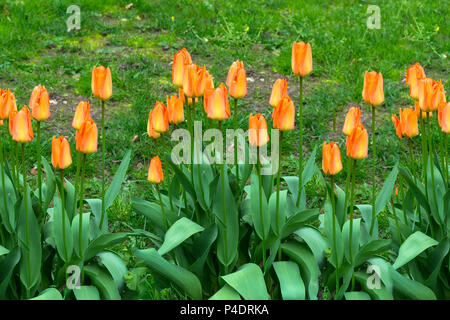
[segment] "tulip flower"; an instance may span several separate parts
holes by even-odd
[[[230,92],[230,96],[235,99],[239,99],[247,95],[247,80],[246,73],[243,62],[236,60],[231,66],[228,73],[226,83],[228,87]]]
[[[260,147],[268,143],[269,139],[266,120],[263,115],[258,113],[254,117],[252,113],[249,118],[249,143],[255,146]]]
[[[418,135],[418,120],[417,113],[411,108],[406,108],[402,110],[400,110],[400,122],[402,126],[402,134],[410,138],[412,138]]]
[[[13,128],[15,116],[17,115],[18,111],[16,110],[12,110],[9,114],[9,123],[8,121],[9,128],[9,132],[11,136],[12,138],[13,136]]]
[[[231,112],[229,107],[228,94],[227,90],[224,84],[222,82],[217,89],[209,89],[205,91],[205,99],[207,102],[207,110],[206,110],[208,117],[213,120],[218,120],[220,121],[228,119],[231,115]]]
[[[186,66],[192,64],[192,60],[190,55],[187,50],[184,47],[183,49],[179,51],[174,55],[172,67],[172,82],[175,86],[179,87],[183,87],[183,79]]]
[[[161,135],[161,134],[154,130],[153,127],[152,115],[152,111],[150,111],[149,114],[147,125],[147,132],[150,138],[156,139],[160,137]]]
[[[195,96],[200,97],[204,96],[204,93],[205,89],[212,88],[214,87],[213,83],[213,79],[212,77],[206,69],[205,67],[199,67],[197,73],[197,81],[195,85]]]
[[[4,90],[0,88],[0,119],[3,120],[8,119],[11,111],[17,111],[16,100],[14,94],[8,89],[9,90]]]
[[[273,107],[275,108],[279,103],[283,97],[283,96],[287,95],[287,81],[284,79],[277,79],[274,84],[273,86],[271,95],[269,100],[269,104]]]
[[[183,97],[177,97],[177,95],[174,95],[169,98],[169,96],[167,96],[167,100],[168,118],[169,123],[176,124],[183,122],[185,120],[184,116],[183,103]]]
[[[444,102],[446,102],[445,93],[443,86],[441,81],[435,81],[430,78],[426,78],[419,81],[418,91],[419,93],[419,105],[421,110],[425,112],[433,111],[438,109],[439,105]]]
[[[151,118],[152,123],[151,123],[153,130],[154,130],[159,133],[163,133],[168,131],[169,129],[169,116],[168,111],[165,105],[161,102],[157,101],[154,107],[151,112],[152,113]]]
[[[370,72],[365,72],[364,79],[364,85],[362,95],[363,99],[372,106],[378,106],[384,102],[383,79],[382,74],[375,71]]]
[[[432,110],[437,110],[440,104],[445,103],[446,101],[445,90],[442,84],[442,81],[436,81],[433,86],[433,91],[431,101]]]
[[[80,129],[82,125],[86,120],[90,118],[90,103],[87,101],[82,101],[77,105],[76,109],[72,124],[72,127],[78,130]]]
[[[76,143],[76,150],[77,150],[85,154],[88,154],[97,152],[98,142],[98,130],[97,126],[91,118],[85,121],[79,130],[77,131],[75,139]]]
[[[196,96],[196,90],[198,82],[199,68],[197,65],[193,64],[188,64],[190,65],[185,66],[184,70],[183,81],[183,89],[184,93],[188,98],[192,98]]]
[[[302,41],[302,42],[298,43],[294,42],[292,48],[291,64],[293,73],[301,77],[304,77],[311,73],[313,69],[311,45]]]
[[[361,121],[360,122],[361,116],[361,112],[359,108],[357,107],[351,107],[346,115],[345,120],[342,131],[346,136],[349,136],[353,130],[353,128],[357,126]]]
[[[25,106],[19,111],[13,115],[13,120],[11,125],[12,129],[12,137],[14,141],[21,143],[25,143],[29,142],[34,139],[34,137],[31,122],[31,115],[29,110],[27,106]]]
[[[44,86],[38,85],[33,90],[30,99],[29,106],[32,111],[32,115],[35,120],[39,121],[43,121],[47,120],[50,116],[50,108],[49,95],[47,90]]]
[[[396,134],[401,140],[403,136],[402,131],[402,126],[400,122],[400,120],[396,115],[392,114],[392,121],[394,125],[396,132]]]
[[[294,129],[295,123],[295,107],[293,102],[288,95],[285,95],[280,101],[278,105],[274,110],[272,115],[273,121],[273,127],[282,131],[288,131]]]
[[[353,129],[352,133],[348,136],[346,141],[347,155],[349,157],[356,160],[367,158],[368,154],[368,135],[367,131],[361,123]]]
[[[441,103],[438,109],[438,118],[439,126],[441,127],[442,131],[446,133],[450,133],[450,102],[446,103]]]
[[[52,142],[52,164],[55,169],[64,169],[68,167],[72,164],[72,160],[70,146],[68,141],[63,135],[58,138],[53,137]]]
[[[342,170],[343,166],[342,166],[340,150],[337,144],[331,141],[328,145],[325,141],[323,145],[322,156],[322,168],[325,174],[330,175],[336,175]]]
[[[415,104],[414,109],[419,119],[420,115],[422,119],[426,119],[427,117],[427,112],[421,111],[418,100],[415,100]],[[428,113],[428,117],[432,118],[432,111],[429,111]]]
[[[161,161],[159,157],[160,156],[156,156],[151,159],[150,165],[148,171],[148,180],[149,182],[158,184],[162,182],[163,182],[164,178],[163,174]]]
[[[414,100],[418,100],[419,98],[418,89],[418,85],[419,81],[425,78],[426,78],[426,76],[424,70],[418,62],[407,69],[406,77],[406,81],[405,82],[410,88],[410,95]]]
[[[96,67],[94,66],[92,70],[92,76],[91,87],[93,95],[100,99],[100,100],[104,101],[110,98],[112,94],[112,80],[111,71],[109,67],[105,68],[104,66]]]

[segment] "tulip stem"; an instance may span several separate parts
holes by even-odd
[[[3,140],[3,132],[1,132],[0,143],[0,152],[1,172],[2,191],[3,201],[3,205],[5,213],[5,217],[9,217],[9,212],[6,197],[6,193],[5,174],[5,168],[6,160],[4,159]],[[9,222],[5,221],[4,223],[5,225]],[[2,243],[4,244],[4,240]]]
[[[79,207],[79,231],[78,229],[79,235],[78,234],[79,240],[79,257],[82,258],[82,252],[83,254],[82,245],[82,231],[83,211],[82,213],[84,198],[83,200],[84,192],[84,188],[85,170],[86,158],[86,154],[83,153],[82,158],[81,180],[80,200]]]
[[[339,283],[339,265],[337,248],[336,241],[336,210],[334,192],[334,175],[331,175],[331,195],[330,193],[332,208],[332,216],[333,222],[332,220],[333,234],[333,249],[335,256],[336,262],[335,260],[336,266],[336,294],[338,293],[340,284]],[[350,246],[351,248],[351,243]]]
[[[16,167],[15,166],[16,173],[16,177],[17,181],[16,182],[17,189],[19,188],[20,180],[19,174],[20,176],[19,170],[20,172],[19,165],[19,160],[20,162],[19,155],[19,143],[17,142],[15,142],[15,151]]]
[[[303,78],[301,75],[299,78],[300,87],[299,91],[299,177],[298,194],[296,206],[299,207],[300,203],[301,193],[303,186],[303,176],[302,178],[303,170],[303,116]],[[280,150],[281,148],[281,143],[280,144]],[[280,140],[281,141],[281,137]]]
[[[446,132],[444,135],[444,145],[445,169],[445,174],[447,185],[449,184],[448,169],[448,164],[449,160],[447,150],[448,152],[448,147],[447,138],[448,134]],[[444,168],[443,169],[444,171]]]
[[[64,188],[64,178],[63,169],[61,169],[60,172],[61,185],[60,188],[61,204],[62,228],[63,241],[64,249],[64,254],[65,262],[68,262],[67,248],[66,243],[66,239],[65,220],[65,207]]]
[[[393,212],[394,220],[395,220],[396,226],[398,233],[399,240],[399,244],[402,244],[402,238],[400,229],[398,219],[395,208],[394,202],[392,198],[391,199],[391,203]]]
[[[238,124],[238,118],[237,120],[238,113],[238,109],[237,107],[238,103],[238,99],[235,98],[234,101],[234,118],[233,116],[235,134],[234,137],[234,162],[236,169],[236,180],[239,186],[239,175],[238,156],[238,152],[237,137],[236,132]]]
[[[25,146],[23,142],[21,145],[22,159],[23,181],[23,185],[24,191],[23,195],[24,201],[24,212],[26,243],[26,247],[25,249],[26,253],[27,283],[30,284],[31,280],[30,254],[30,245],[29,232],[28,209],[28,195],[26,179],[26,175],[25,154]],[[27,286],[27,296],[29,296],[29,289]]]
[[[408,143],[410,158],[410,167],[411,171],[413,174],[414,180],[417,185],[417,182],[416,175],[414,175],[415,170],[415,166],[414,157],[412,150],[412,146],[413,142],[411,138],[408,139]]]
[[[164,221],[164,224],[166,231],[167,232],[169,228],[168,225],[167,216],[164,207],[161,195],[159,188],[159,184],[156,184],[156,188],[158,195],[162,212]]]
[[[74,198],[74,202],[72,210],[72,219],[75,215],[77,206],[77,201],[79,185],[79,181],[81,164],[82,157],[81,154],[83,153],[79,152],[78,151],[77,160],[77,166],[75,178],[75,185]]]
[[[105,119],[105,101],[101,99],[102,117],[101,115],[102,135],[102,191],[101,189],[102,195],[102,208],[101,217],[100,221],[99,228],[101,231],[103,225],[105,213],[105,153],[106,149],[105,124],[104,117]]]
[[[344,208],[344,217],[343,221],[345,221],[347,218],[348,207],[347,209],[348,202],[348,191],[349,185],[352,169],[352,160],[349,156],[348,160],[347,171],[348,169],[347,174],[345,189]]]
[[[428,201],[427,181],[427,164],[428,158],[427,149],[427,145],[426,130],[423,117],[421,116],[420,115],[421,129],[422,133],[421,137],[422,145],[422,150],[423,170],[423,176],[425,187],[425,191],[427,199]]]
[[[40,121],[37,121],[37,141],[36,139],[37,145],[37,160],[38,180],[38,190],[39,196],[38,194],[40,208],[41,207],[42,209],[42,178],[41,159],[41,146],[40,142],[41,138],[41,128]]]
[[[436,190],[435,186],[434,167],[433,155],[432,134],[431,121],[428,115],[427,118],[427,124],[429,129],[428,132],[429,151],[430,163],[430,171],[432,184],[433,196],[436,212],[438,213],[439,210],[437,200]]]
[[[280,224],[279,221],[279,204],[280,184],[281,160],[283,133],[284,133],[282,130],[279,136],[279,155],[277,177],[277,184],[276,205],[276,227],[277,233],[281,240]],[[281,251],[281,247],[280,245],[278,252],[278,260],[281,261],[282,256]]]
[[[228,251],[227,222],[226,208],[225,197],[225,190],[224,173],[225,175],[224,168],[224,164],[223,149],[222,152],[222,160],[220,165],[221,175],[220,174],[221,181],[221,185],[222,207],[223,223],[224,227],[224,241],[225,267],[225,274],[228,274],[228,263],[229,265],[228,256]],[[219,125],[219,129],[222,133],[222,127],[220,119],[218,122]]]
[[[355,158],[353,161],[352,170],[351,186],[350,207],[350,221],[349,242],[349,254],[351,263],[353,263],[353,245],[352,241],[353,235],[353,218],[354,208],[353,210],[354,204],[354,196],[355,176],[357,160]],[[373,224],[373,219],[371,223]]]
[[[262,184],[261,167],[259,149],[259,145],[257,148],[257,163],[256,167],[258,176],[259,188],[259,211],[261,223],[262,235],[262,244],[261,242],[262,248],[262,260],[263,272],[264,270],[266,258],[265,241],[265,231],[263,215],[262,204]]]
[[[376,199],[376,185],[375,176],[376,154],[376,141],[375,114],[375,108],[376,107],[372,106],[372,143],[373,147],[372,172],[372,217],[370,231],[370,236],[372,236],[375,223],[376,215],[375,207]]]

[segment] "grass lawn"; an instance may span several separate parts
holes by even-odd
[[[305,79],[304,116],[304,152],[308,156],[315,146],[333,139],[344,151],[345,137],[341,132],[345,115],[350,106],[361,106],[362,120],[370,135],[371,113],[361,96],[364,71],[376,70],[384,75],[385,103],[377,108],[377,179],[379,188],[397,159],[407,160],[407,144],[396,137],[390,115],[412,103],[405,82],[406,68],[419,61],[429,77],[442,81],[448,93],[449,15],[447,1],[315,1],[275,0],[271,1],[237,0],[174,1],[170,0],[134,1],[109,0],[101,1],[0,1],[0,87],[14,91],[18,107],[27,104],[34,85],[42,84],[49,90],[51,102],[51,119],[43,124],[43,154],[50,160],[52,135],[66,135],[74,148],[74,131],[70,125],[78,101],[89,99],[94,120],[100,124],[100,104],[91,95],[91,71],[93,66],[102,64],[111,68],[113,79],[113,96],[107,103],[107,141],[108,177],[111,178],[126,150],[131,148],[134,155],[121,196],[108,211],[112,230],[145,228],[145,219],[132,212],[130,202],[131,197],[149,198],[153,196],[150,184],[146,180],[148,164],[152,156],[170,151],[168,136],[164,146],[148,137],[146,131],[148,113],[157,100],[166,103],[166,96],[177,93],[171,82],[171,62],[176,51],[186,47],[197,65],[205,65],[213,76],[216,85],[225,81],[230,64],[238,59],[244,62],[248,79],[248,95],[239,102],[239,126],[247,130],[249,113],[261,112],[270,120],[272,109],[268,103],[273,83],[279,77],[287,79],[289,93],[298,108],[298,80],[291,74],[291,47],[293,41],[311,42],[314,65],[314,72]],[[286,134],[282,165],[284,175],[296,175],[298,162],[298,132],[294,130]],[[356,197],[356,203],[369,203],[371,195],[371,150],[369,146],[369,158],[358,162],[357,177],[360,183]],[[101,186],[100,153],[89,156],[86,175],[91,178],[86,191],[88,196],[98,196]],[[325,186],[321,177],[317,174],[306,187],[311,207],[321,207]],[[81,8],[81,29],[68,32],[66,22],[70,15],[66,10],[73,3]],[[367,8],[371,3],[380,6],[381,29],[368,29],[366,23],[368,17]],[[119,250],[131,257],[131,247],[144,245],[138,240],[131,240]],[[34,141],[27,145],[28,166],[36,162]],[[154,298],[172,297],[176,292],[156,292],[149,294]],[[337,183],[343,186],[347,172],[344,164],[344,170],[337,177]],[[336,131],[333,130],[332,119],[333,109],[336,114]],[[420,138],[416,138],[414,148],[420,149]],[[380,220],[381,228],[387,228],[387,221]],[[75,165],[69,171],[74,176]],[[316,162],[321,161],[320,151]]]

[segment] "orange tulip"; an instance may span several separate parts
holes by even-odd
[[[39,121],[43,121],[47,120],[50,116],[50,108],[49,95],[47,90],[44,86],[38,85],[33,90],[31,95],[30,100],[29,106],[32,111],[32,115],[35,120]]]
[[[52,142],[52,165],[57,169],[64,169],[68,167],[72,164],[72,160],[70,146],[68,141],[63,135],[58,138],[53,137]]]
[[[368,135],[367,131],[360,122],[353,130],[351,134],[347,137],[346,144],[347,152],[347,156],[353,159],[360,159],[367,158],[368,154]]]
[[[183,103],[187,102],[186,101],[186,100],[183,89],[181,88],[179,88],[179,94],[178,94]]]
[[[325,141],[323,145],[322,160],[322,168],[325,174],[334,175],[338,174],[342,170],[343,166],[342,166],[340,150],[337,144],[331,141],[328,145]]]
[[[446,102],[445,91],[445,90],[442,84],[442,81],[435,81],[434,85],[433,83],[431,102],[431,109],[433,110],[437,110],[440,104],[444,103]]]
[[[427,112],[437,110],[440,103],[445,102],[445,93],[441,82],[437,82],[430,78],[426,78],[419,81],[418,91],[419,93],[419,106],[422,111]]]
[[[313,71],[312,53],[310,44],[303,42],[298,43],[294,42],[292,47],[292,51],[291,64],[293,73],[302,77],[306,76]]]
[[[156,139],[160,137],[160,133],[156,132],[153,128],[152,114],[152,110],[151,112],[150,110],[147,125],[147,132],[150,138]]]
[[[8,89],[9,90],[4,90],[0,88],[0,119],[5,120],[3,119],[8,119],[9,117],[10,112],[14,110],[17,111],[16,100],[14,94]]]
[[[12,138],[13,135],[13,128],[15,116],[17,115],[18,111],[16,110],[12,110],[9,114],[9,121],[8,123],[9,127],[9,131]]]
[[[31,121],[31,115],[29,110],[27,106],[24,106],[21,110],[16,113],[13,110],[12,122],[10,118],[10,120],[12,123],[10,128],[12,129],[12,138],[17,142],[21,143],[25,143],[29,142],[34,139]]]
[[[183,90],[185,95],[189,98],[195,97],[198,83],[199,73],[200,68],[196,65],[195,64],[191,64],[186,66],[185,66],[184,70],[183,83]]]
[[[273,122],[273,127],[282,131],[288,131],[294,129],[295,123],[295,107],[293,102],[288,95],[285,95],[280,101],[278,105],[274,110],[272,114]]]
[[[239,99],[247,95],[247,80],[246,73],[243,62],[236,60],[231,66],[228,73],[226,83],[228,87],[230,92],[230,96],[236,99]]]
[[[418,117],[421,115],[422,119],[426,119],[427,117],[427,112],[421,111],[418,100],[415,100],[415,105],[414,109]],[[428,117],[432,118],[432,111],[431,111],[429,112],[428,113]]]
[[[263,115],[258,113],[254,117],[252,113],[249,118],[249,144],[260,147],[268,143],[269,139],[266,120]]]
[[[396,130],[396,134],[401,140],[402,138],[402,126],[400,122],[400,120],[397,116],[393,114],[392,117],[392,121]]]
[[[402,135],[408,136],[410,138],[417,136],[419,132],[418,129],[418,117],[416,112],[411,108],[405,108],[404,110],[400,109],[400,122],[402,130]]]
[[[383,80],[382,73],[378,73],[375,71],[370,72],[365,72],[364,79],[364,84],[362,94],[363,99],[368,103],[373,106],[377,106],[383,103],[384,101]]]
[[[273,86],[271,95],[269,100],[269,104],[273,107],[275,108],[283,97],[285,95],[287,95],[287,81],[284,79],[277,79],[274,84]]]
[[[172,67],[172,82],[175,86],[179,87],[183,87],[183,82],[184,72],[187,65],[192,64],[192,60],[190,55],[187,50],[184,48],[183,49],[179,51],[174,55]]]
[[[424,70],[418,62],[407,69],[406,80],[406,84],[409,85],[410,89],[410,95],[413,99],[418,100],[419,98],[418,89],[418,85],[419,81],[425,78],[426,78],[426,76]]]
[[[342,131],[345,135],[349,136],[356,125],[360,123],[361,113],[360,109],[357,107],[351,107],[346,115],[345,120]]]
[[[148,171],[148,181],[152,183],[156,183],[158,184],[162,182],[163,182],[164,178],[163,174],[161,161],[159,157],[160,156],[156,156],[151,159],[151,160]]]
[[[152,113],[151,118],[152,123],[151,123],[153,130],[154,130],[159,133],[163,133],[168,131],[169,129],[169,116],[168,111],[165,105],[161,102],[157,101],[154,107],[151,112]]]
[[[442,131],[448,134],[450,133],[450,102],[448,103],[444,103],[440,105],[438,116],[439,122],[440,128],[441,126]]]
[[[197,97],[203,96],[207,80],[208,75],[208,71],[207,71],[205,66],[201,67],[199,67],[197,71],[197,80],[195,84],[194,85],[194,95]]]
[[[222,82],[217,89],[207,89],[205,92],[205,101],[207,101],[207,110],[206,110],[208,118],[214,120],[218,120],[220,121],[229,118],[231,114],[229,106],[228,93],[225,86]]]
[[[77,105],[76,109],[72,124],[72,127],[76,129],[77,130],[79,130],[84,122],[89,118],[90,118],[90,103],[87,101],[82,101]]]
[[[169,96],[167,96],[167,101],[168,117],[169,123],[176,124],[183,122],[185,118],[184,119],[183,101],[183,97],[177,97],[177,95],[174,95],[169,98]]]
[[[98,140],[98,130],[97,126],[91,118],[90,118],[84,122],[81,127],[76,133],[75,142],[76,140],[76,150],[77,150],[83,153],[88,154],[97,152]]]
[[[94,66],[92,70],[92,77],[91,84],[92,92],[95,96],[104,101],[110,98],[112,94],[112,79],[110,67],[106,68],[104,66],[96,67]]]

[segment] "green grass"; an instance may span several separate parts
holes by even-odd
[[[261,111],[269,120],[272,109],[268,103],[273,82],[280,77],[288,79],[289,95],[298,102],[298,80],[291,75],[291,42],[303,40],[312,44],[314,71],[305,81],[304,112],[304,150],[307,155],[325,140],[337,142],[345,154],[345,137],[340,131],[346,111],[352,104],[362,107],[362,122],[370,132],[370,110],[361,97],[364,70],[374,70],[384,73],[385,104],[377,108],[377,179],[379,188],[397,159],[406,160],[407,145],[396,137],[390,115],[398,112],[398,108],[411,105],[408,88],[404,84],[406,69],[416,61],[420,62],[429,76],[442,81],[448,90],[448,65],[449,45],[448,6],[439,1],[370,1],[380,7],[381,29],[372,31],[366,27],[368,1],[362,1],[229,0],[207,1],[134,1],[130,9],[125,8],[130,1],[30,1],[1,1],[0,9],[0,87],[13,89],[19,107],[28,103],[32,88],[39,83],[46,86],[53,101],[51,120],[43,124],[43,154],[50,160],[51,136],[63,134],[68,136],[74,149],[74,130],[70,127],[73,113],[79,101],[89,99],[95,122],[100,123],[100,103],[92,97],[90,86],[92,65],[110,65],[113,76],[113,96],[107,103],[107,142],[108,176],[109,180],[127,149],[133,148],[133,158],[124,191],[109,211],[109,217],[113,230],[145,227],[145,219],[135,215],[130,206],[131,197],[153,197],[151,186],[145,180],[151,156],[171,151],[169,144],[151,140],[146,134],[148,112],[157,100],[165,102],[166,96],[178,92],[171,84],[171,63],[174,52],[184,47],[190,52],[195,63],[206,66],[214,76],[216,85],[225,81],[229,66],[236,59],[244,61],[249,79],[247,96],[239,102],[240,116],[239,126],[246,130],[249,112]],[[369,158],[358,162],[356,203],[371,203],[371,156],[369,148]],[[298,135],[295,129],[286,135],[283,156],[283,174],[292,175],[297,172],[298,154]],[[89,197],[100,195],[101,176],[99,168],[101,153],[88,155],[87,174],[90,178],[87,187]],[[311,206],[320,206],[325,189],[322,179],[316,175],[306,188]],[[81,30],[66,31],[67,7],[75,3],[81,7]],[[34,141],[26,146],[29,168],[36,163]],[[343,169],[336,182],[344,187],[346,172],[346,160]],[[337,125],[334,133],[332,128],[332,108],[336,108]],[[381,227],[387,228],[387,218],[380,221]],[[76,169],[73,165],[68,174],[73,175]],[[420,143],[416,137],[415,149],[420,148]],[[316,162],[320,166],[320,148]],[[128,243],[131,247],[140,244]]]

